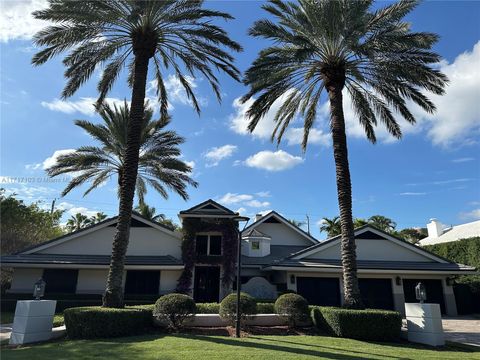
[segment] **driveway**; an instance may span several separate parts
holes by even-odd
[[[454,318],[446,317],[442,319],[442,323],[445,335],[445,340],[450,341],[457,342],[476,346],[480,346],[480,319],[476,318],[468,317],[459,317]]]

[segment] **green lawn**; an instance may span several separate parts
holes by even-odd
[[[3,324],[8,324],[13,323],[14,317],[14,312],[1,312],[0,315],[0,323]],[[64,324],[64,320],[63,313],[57,313],[59,314],[55,314],[53,324],[54,327],[62,326]]]
[[[239,339],[215,336],[185,335],[166,335],[152,334],[152,335],[123,338],[108,340],[93,340],[59,341],[14,349],[2,349],[1,354],[2,359],[34,360],[39,359],[113,359],[117,360],[144,359],[163,359],[167,360],[184,359],[200,360],[207,359],[235,360],[260,359],[264,360],[309,359],[418,359],[426,360],[436,359],[480,359],[480,352],[473,352],[472,348],[461,346],[450,345],[440,350],[405,343],[391,344],[371,343],[347,339],[317,336],[252,336],[248,338]]]

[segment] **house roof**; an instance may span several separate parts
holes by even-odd
[[[64,265],[104,265],[108,266],[110,264],[111,256],[107,255],[69,255],[47,254],[18,254],[16,255],[6,255],[1,257],[2,266],[3,265],[7,266],[11,264],[41,264]],[[183,265],[182,261],[169,255],[164,256],[127,256],[126,259],[125,265],[147,265],[174,266]]]
[[[480,220],[476,221],[459,225],[453,226],[444,230],[444,232],[441,236],[437,237],[427,237],[418,241],[422,246],[427,245],[439,243],[449,242],[467,238],[476,237],[480,237]]]
[[[257,220],[242,231],[242,237],[246,233],[255,228],[269,219],[273,217],[277,220],[295,231],[310,241],[314,244],[318,244],[319,242],[317,239],[297,226],[291,223],[285,218],[277,212],[272,210]]]
[[[270,245],[270,254],[266,256],[262,257],[250,257],[242,255],[242,265],[258,265],[258,266],[271,264],[275,261],[279,261],[283,259],[291,254],[301,250],[304,246],[277,245]]]
[[[230,217],[237,216],[238,214],[211,199],[209,199],[188,209],[179,212],[179,217],[197,216],[201,215],[202,216],[226,216]]]
[[[77,237],[100,229],[106,227],[116,225],[118,216],[114,216],[93,225],[88,226],[77,231],[72,232],[61,236],[26,248],[16,253],[17,254],[33,253],[33,252],[53,246],[63,242],[71,240]],[[131,223],[133,227],[135,222],[151,227],[155,228],[159,230],[170,234],[174,236],[177,234],[174,230],[169,227],[159,223],[150,220],[142,216],[136,212],[132,212],[132,219]]]
[[[406,270],[433,271],[474,272],[476,268],[467,265],[452,263],[420,262],[402,261],[386,261],[364,260],[357,260],[357,269],[380,270]],[[288,258],[276,262],[271,265],[273,267],[284,267],[307,268],[325,268],[341,270],[342,264],[340,259],[294,259]]]
[[[244,231],[242,234],[242,238],[256,237],[257,238],[270,238],[272,237],[256,229],[249,229],[248,231]]]

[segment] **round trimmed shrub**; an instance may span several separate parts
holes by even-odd
[[[126,336],[140,334],[146,331],[152,327],[152,311],[148,309],[142,308],[130,307],[121,309],[113,308],[105,308],[96,306],[94,307],[89,307],[69,308],[64,311],[64,318],[67,334],[69,338],[83,339],[104,338]]]
[[[232,293],[224,298],[220,304],[219,314],[221,318],[226,319],[231,326],[235,325],[237,304],[237,298],[236,293]],[[240,295],[240,316],[241,325],[242,327],[245,321],[248,317],[257,313],[257,306],[256,302],[254,298],[248,294],[242,292]]]
[[[168,294],[161,297],[156,301],[153,313],[155,317],[166,322],[170,328],[177,330],[181,328],[186,320],[194,316],[196,312],[196,305],[194,301],[190,296],[176,293]]]
[[[280,296],[276,301],[274,305],[275,311],[277,314],[286,319],[289,326],[290,327],[294,328],[299,322],[307,320],[309,315],[309,310],[308,303],[305,298],[297,294],[292,293],[288,293]]]

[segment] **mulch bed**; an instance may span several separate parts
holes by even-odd
[[[290,329],[286,326],[249,326],[241,331],[241,337],[247,337],[251,335],[317,335],[318,333],[315,328],[311,327],[294,329]],[[198,335],[218,336],[235,337],[235,328],[230,326],[226,327],[192,327],[186,328],[181,332]]]

